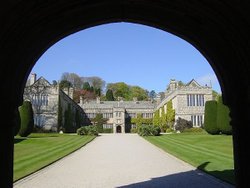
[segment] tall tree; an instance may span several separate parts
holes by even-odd
[[[115,83],[110,83],[107,85],[107,89],[111,89],[113,92],[115,98],[122,97],[126,100],[127,100],[131,99],[129,98],[130,92],[129,87],[126,83],[122,82],[119,82]]]
[[[106,93],[106,100],[109,101],[114,101],[113,91],[110,89],[108,89]]]
[[[89,82],[84,82],[83,85],[82,89],[85,90],[89,91],[90,90],[90,86]]]
[[[148,99],[148,95],[145,89],[142,88],[138,86],[130,86],[130,100],[135,97],[139,100],[142,101],[140,100],[144,100]]]
[[[32,105],[30,101],[24,101],[22,105],[22,106],[19,107],[20,117],[21,122],[21,126],[19,131],[19,135],[23,137],[27,137],[33,130],[34,126],[33,112]]]
[[[82,87],[83,83],[80,77],[81,76],[79,76],[75,73],[70,73],[66,72],[62,74],[61,79],[62,80],[66,80],[70,82],[71,82],[73,87],[79,89]]]
[[[150,99],[154,99],[156,96],[156,92],[153,90],[152,89],[149,93],[149,95]]]
[[[59,88],[62,89],[72,87],[72,83],[70,81],[66,80],[61,80],[59,84]]]
[[[161,124],[160,116],[159,111],[160,110],[156,110],[154,113],[153,120],[153,125],[158,126],[162,125]]]
[[[107,121],[107,119],[102,117],[104,116],[100,113],[97,113],[95,117],[96,118],[91,119],[91,120],[94,126],[95,125],[96,125],[99,133],[102,133],[103,131],[103,123],[104,125]]]
[[[224,105],[222,100],[222,96],[220,96],[218,97],[217,110],[217,125],[220,130],[222,134],[226,134],[231,135],[232,133],[232,126],[230,124],[230,120],[229,111],[230,113],[228,106]]]
[[[205,106],[205,110],[204,125],[204,129],[210,134],[218,134],[220,132],[218,127],[217,124],[217,101],[212,100],[210,101],[206,101]]]

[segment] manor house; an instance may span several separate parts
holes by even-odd
[[[116,101],[102,101],[97,96],[96,100],[84,100],[81,96],[78,104],[73,99],[74,88],[69,88],[61,90],[58,84],[50,84],[47,80],[42,77],[36,80],[36,74],[31,74],[30,78],[27,82],[24,93],[24,100],[31,100],[34,112],[34,119],[35,125],[49,131],[53,131],[57,132],[62,129],[68,132],[75,132],[78,127],[90,124],[92,119],[96,117],[97,114],[101,114],[108,120],[103,126],[104,129],[112,129],[114,133],[123,133],[130,132],[130,129],[136,126],[133,122],[131,124],[131,119],[136,117],[140,114],[143,119],[152,119],[156,110],[160,110],[160,116],[167,112],[167,102],[171,100],[175,111],[175,119],[176,121],[179,117],[193,122],[193,126],[202,126],[204,119],[205,102],[212,99],[212,88],[208,86],[200,86],[195,80],[191,80],[188,84],[183,84],[180,82],[175,80],[171,80],[166,90],[164,98],[157,97],[155,100],[145,101],[139,101],[135,98],[131,101],[124,101],[121,97]]]
[[[212,88],[209,86],[202,86],[195,81],[194,79],[189,82],[190,83],[184,84],[179,81],[172,79],[169,84],[165,92],[165,98],[157,105],[156,110],[159,110],[160,116],[167,112],[167,102],[171,100],[172,102],[173,108],[175,111],[175,122],[180,116],[180,118],[185,119],[189,121],[192,121],[193,126],[196,127],[200,127],[203,125],[204,121],[205,102],[211,100],[213,100],[212,93]]]

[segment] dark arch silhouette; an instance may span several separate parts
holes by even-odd
[[[231,111],[231,124],[233,128],[233,134],[234,156],[237,187],[250,187],[249,183],[250,175],[249,153],[248,139],[250,111],[250,62],[250,4],[246,1],[223,0],[219,1],[204,0],[200,1],[168,0],[87,0],[52,0],[48,1],[42,0],[15,0],[9,1],[5,0],[0,2],[0,51],[1,105],[2,109],[1,114],[2,125],[0,133],[0,172],[5,177],[0,179],[0,187],[12,187],[13,165],[13,128],[15,124],[17,107],[21,104],[23,91],[26,80],[32,68],[41,55],[52,45],[66,36],[83,29],[105,23],[120,22],[130,22],[143,24],[161,29],[179,36],[192,44],[205,56],[215,72],[221,85],[224,103],[228,105]]]

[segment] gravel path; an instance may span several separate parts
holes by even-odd
[[[217,188],[221,187],[226,188],[231,186],[212,177],[203,173],[182,161],[181,161],[159,149],[136,134],[105,134],[98,137],[84,147],[70,155],[40,171],[19,181],[14,184],[14,188],[110,188],[114,187],[129,188],[144,187],[161,188],[165,187],[170,188],[184,188],[188,187],[197,188]]]

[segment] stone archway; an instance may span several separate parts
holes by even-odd
[[[117,125],[116,128],[116,133],[122,133],[122,127],[119,125]]]
[[[15,123],[17,109],[22,103],[22,95],[24,86],[27,78],[33,66],[38,59],[48,48],[59,40],[70,34],[89,27],[104,23],[119,22],[125,21],[149,25],[172,33],[186,40],[196,47],[207,59],[214,70],[221,85],[224,103],[230,107],[232,120],[235,167],[237,187],[249,187],[250,167],[248,160],[250,156],[249,148],[247,144],[249,128],[248,124],[250,116],[250,39],[249,35],[250,31],[250,7],[248,3],[229,1],[181,1],[163,0],[159,1],[145,0],[94,0],[90,1],[82,0],[71,1],[67,0],[36,1],[28,0],[14,0],[0,2],[0,52],[1,104],[4,108],[1,114],[2,120],[7,120],[0,133],[0,148],[2,148],[0,156],[0,170],[5,176],[1,182],[0,187],[12,187],[13,151],[13,138],[12,134]]]

